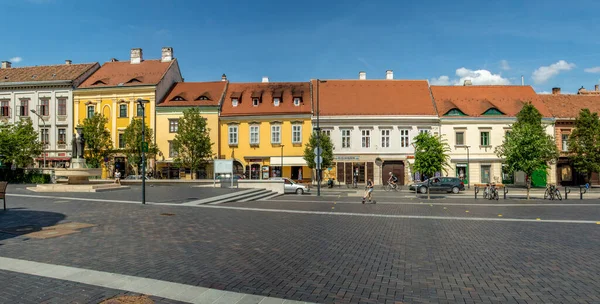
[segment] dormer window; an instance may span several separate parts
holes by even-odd
[[[141,83],[141,81],[137,78],[133,78],[131,79],[126,83]]]
[[[295,97],[293,100],[295,106],[300,106],[301,100],[301,98],[299,97]]]
[[[171,100],[174,101],[184,101],[186,100],[182,97],[180,96],[176,96]]]
[[[200,96],[199,99],[200,100],[209,100],[209,98],[203,95],[204,96]]]
[[[460,110],[456,108],[450,110],[444,115],[447,116],[468,116],[465,114]]]
[[[273,99],[274,106],[279,106],[280,104],[280,98],[277,97]]]
[[[259,98],[253,98],[253,106],[255,106],[255,107],[259,105]]]
[[[101,84],[106,85],[106,83],[101,80],[99,80],[95,82],[91,85],[97,85]]]
[[[504,115],[504,113],[503,113],[496,108],[491,108],[487,110],[481,115]]]
[[[240,101],[236,98],[232,98],[232,105],[233,107],[237,107],[239,102]]]

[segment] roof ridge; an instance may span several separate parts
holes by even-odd
[[[41,65],[33,66],[13,67],[7,68],[1,70],[12,70],[19,69],[34,68],[53,67],[74,66],[89,65],[93,65],[99,62],[92,62],[90,63],[83,63],[61,64]]]

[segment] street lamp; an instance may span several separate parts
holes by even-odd
[[[320,138],[320,124],[319,126],[320,113],[319,104],[320,106],[319,91],[319,84],[327,82],[328,81],[324,80],[317,79],[317,86],[316,90],[317,98],[317,116],[317,143],[319,148],[321,147]],[[320,157],[317,157],[317,165],[316,163],[317,171],[317,196],[320,196],[321,184],[321,164]],[[323,151],[320,148],[319,151]]]
[[[280,177],[283,177],[283,151],[284,145],[281,145],[281,157],[280,172]]]
[[[44,130],[42,133],[43,135],[47,135],[48,134],[43,132],[47,132],[46,125],[45,121],[40,114],[35,111],[37,110],[31,109],[31,113],[35,114],[38,118],[42,120],[43,124]],[[45,138],[43,138],[44,140],[42,148],[43,154],[43,167],[46,168],[46,154],[45,149],[46,145],[45,136],[42,136]]]
[[[149,147],[145,143],[145,104],[149,103],[150,101],[149,100],[145,100],[141,98],[137,100],[138,105],[142,108],[142,135],[141,144],[142,152],[141,150],[142,162],[142,204],[146,204],[145,195],[146,172],[145,153],[148,151],[144,151]]]

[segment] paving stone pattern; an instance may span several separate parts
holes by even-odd
[[[304,301],[331,303],[561,303],[600,303],[600,225],[541,223],[460,221],[296,214],[216,209],[176,206],[146,206],[127,204],[83,202],[52,203],[47,200],[21,198],[18,205],[29,209],[13,210],[0,215],[0,229],[20,213],[35,210],[41,217],[46,211],[66,216],[65,220],[99,225],[68,236],[43,240],[12,237],[0,241],[0,256],[125,274],[239,292]],[[35,224],[43,221],[32,216],[22,217],[21,224]],[[401,212],[428,212],[428,205]],[[580,214],[599,210],[586,207],[581,207]],[[171,212],[175,216],[160,216]]]

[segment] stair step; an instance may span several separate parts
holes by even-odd
[[[261,193],[254,196],[249,197],[239,200],[237,200],[237,202],[241,202],[256,201],[261,199],[265,197],[271,196],[273,193],[272,191],[266,190],[263,192],[261,192]]]
[[[209,204],[215,202],[221,201],[222,200],[226,200],[232,197],[249,194],[260,191],[263,189],[250,189],[246,190],[238,191],[222,195],[212,197],[199,200],[192,201],[181,204],[184,205],[194,205]]]
[[[268,191],[264,189],[251,189],[254,191],[245,192],[244,194],[232,196],[227,197],[219,200],[208,203],[208,204],[213,205],[225,203],[230,202],[235,202],[245,198],[250,197],[263,193],[263,191]]]
[[[261,199],[259,200],[262,201],[266,201],[276,197],[278,197],[284,194],[278,193],[274,193]]]

